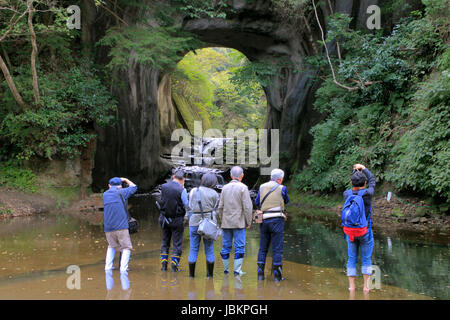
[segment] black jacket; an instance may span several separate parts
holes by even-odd
[[[161,190],[161,202],[160,200],[161,209],[167,218],[172,218],[179,217],[185,215],[185,211],[183,202],[181,198],[181,195],[184,189],[178,182],[172,180],[162,185]]]

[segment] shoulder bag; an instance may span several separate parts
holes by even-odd
[[[127,209],[125,201],[119,190],[118,189],[118,193],[124,207],[124,209],[128,217],[129,229],[129,233],[132,234],[137,232],[138,230],[139,224],[137,220],[131,217]]]

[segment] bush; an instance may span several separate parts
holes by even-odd
[[[440,36],[435,21],[427,15],[423,17],[405,19],[396,27],[391,35],[367,34],[352,30],[331,30],[328,34],[345,35],[339,40],[344,53],[343,61],[334,63],[339,82],[354,85],[354,79],[372,83],[354,91],[349,91],[336,86],[329,75],[316,92],[315,109],[325,114],[327,118],[311,129],[314,140],[308,165],[295,176],[295,184],[303,190],[324,191],[344,190],[348,186],[353,163],[363,163],[372,171],[378,181],[389,181],[400,190],[422,192],[426,196],[450,199],[449,134],[450,116],[448,106],[450,92],[449,49]],[[330,27],[343,28],[344,24],[330,22]],[[338,16],[340,22],[346,20]]]
[[[7,144],[4,148],[14,151],[14,157],[21,159],[29,159],[36,155],[50,159],[55,156],[63,156],[72,157],[80,154],[81,147],[85,147],[87,142],[95,136],[92,132],[94,123],[100,126],[104,126],[113,123],[116,106],[115,102],[111,95],[98,77],[94,75],[92,67],[76,67],[66,72],[48,74],[40,78],[40,85],[42,94],[39,106],[30,107],[19,114],[14,114],[14,104],[9,92],[0,100],[5,103],[4,108],[6,114],[0,125],[0,134]],[[22,78],[18,78],[19,84],[26,87],[26,81],[20,84]]]
[[[36,192],[36,187],[35,185],[36,181],[36,176],[31,170],[21,167],[16,164],[8,163],[0,163],[0,186],[16,188],[17,189],[24,192]]]

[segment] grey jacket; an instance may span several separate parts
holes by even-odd
[[[248,188],[246,185],[237,180],[233,180],[224,186],[221,193],[218,209],[218,217],[220,221],[221,228],[226,229],[241,229],[251,225],[252,219],[252,211],[253,207]]]
[[[190,227],[199,225],[202,218],[201,212],[197,196],[200,195],[202,207],[204,213],[204,217],[212,218],[213,221],[216,222],[217,208],[219,201],[219,196],[217,192],[213,189],[201,186],[198,188],[194,188],[190,191],[189,196],[189,212],[187,213],[189,218],[189,225]],[[200,194],[197,194],[197,189],[199,189]]]

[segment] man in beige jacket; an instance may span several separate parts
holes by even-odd
[[[252,220],[252,212],[253,206],[247,186],[241,182],[244,176],[243,170],[240,166],[236,166],[231,169],[231,175],[232,181],[223,187],[220,198],[218,210],[218,216],[223,233],[223,244],[220,252],[224,267],[224,273],[228,275],[229,269],[229,260],[234,238],[235,253],[234,262],[234,275],[241,275],[245,273],[241,270],[245,251],[245,245],[246,229],[250,228]]]

